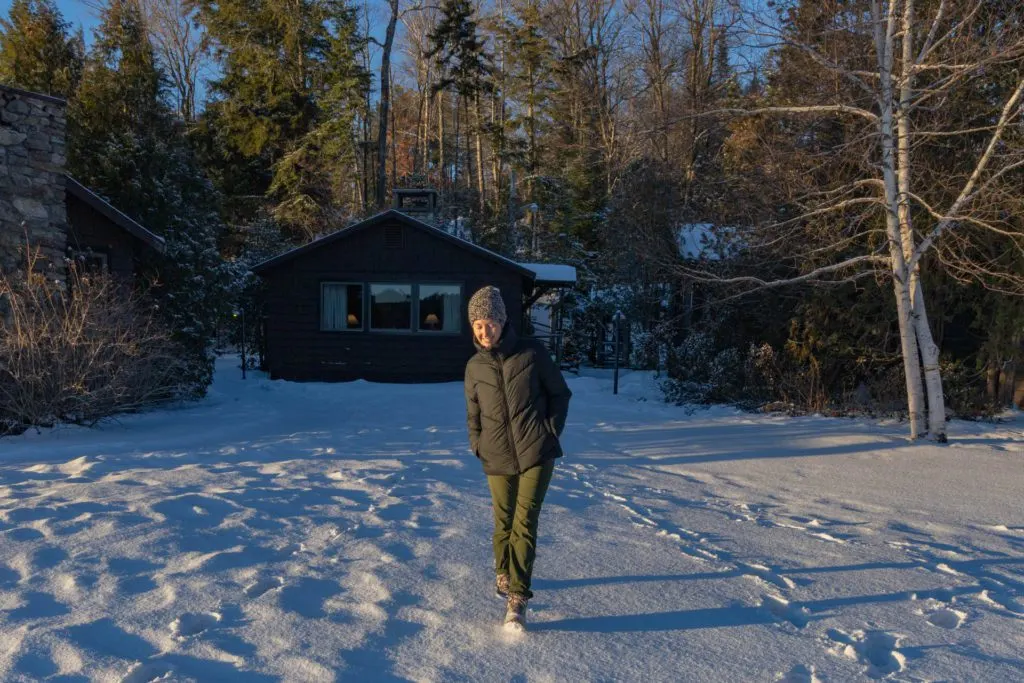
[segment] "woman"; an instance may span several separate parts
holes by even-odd
[[[467,363],[465,381],[468,426],[471,448],[482,463],[489,485],[494,516],[493,543],[497,593],[507,599],[505,626],[511,630],[523,630],[527,602],[532,596],[530,585],[536,549],[536,538],[540,511],[554,468],[554,459],[562,455],[559,437],[565,425],[571,393],[559,370],[542,344],[535,340],[519,338],[507,322],[506,310],[498,287],[488,286],[477,291],[469,301],[468,312],[478,352]]]

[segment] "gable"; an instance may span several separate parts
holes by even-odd
[[[291,269],[366,272],[453,275],[464,272],[508,271],[532,280],[535,276],[533,272],[496,253],[460,239],[397,211],[390,210],[257,265],[252,270],[263,277],[286,265]]]

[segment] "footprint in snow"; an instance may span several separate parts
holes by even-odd
[[[787,674],[780,673],[776,675],[776,683],[821,683],[822,679],[818,678],[815,674],[815,670],[813,666],[809,667],[804,665],[795,665]]]
[[[983,589],[978,598],[991,606],[1004,609],[1018,616],[1024,616],[1024,606],[1017,600],[1015,595],[1003,583],[990,578],[986,578],[981,580],[980,584]]]
[[[801,629],[807,625],[811,617],[810,611],[805,607],[799,607],[780,597],[770,595],[766,595],[762,601],[761,607],[765,609],[772,614],[775,618],[786,621],[796,628]]]
[[[967,613],[949,608],[940,608],[928,614],[926,618],[928,622],[935,626],[950,630],[954,630],[960,627],[966,619]]]
[[[257,598],[272,590],[281,587],[285,581],[280,577],[265,577],[258,580],[245,588],[244,593],[248,598],[253,599]]]
[[[221,621],[222,617],[219,613],[201,613],[197,614],[187,613],[181,616],[170,625],[173,634],[181,639],[199,634],[214,626]]]
[[[136,666],[122,679],[121,683],[154,683],[158,681],[169,681],[172,673],[172,669],[166,665],[150,663],[143,664],[141,663]]]
[[[905,666],[906,658],[899,650],[900,636],[883,631],[858,631],[848,634],[838,629],[829,629],[826,636],[837,644],[839,654],[849,659],[858,661],[865,666],[865,675],[872,679],[882,679],[903,671]]]

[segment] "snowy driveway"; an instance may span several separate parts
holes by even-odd
[[[950,447],[907,443],[902,425],[858,421],[752,416],[722,409],[688,413],[650,400],[649,377],[630,375],[616,398],[603,378],[576,378],[565,442],[568,455],[559,464],[542,520],[529,634],[511,641],[498,628],[503,606],[490,593],[490,509],[482,473],[467,451],[461,385],[290,384],[251,377],[244,383],[224,358],[209,398],[200,404],[125,418],[100,430],[64,429],[0,440],[0,680],[58,681],[785,681],[908,680],[1004,681],[1024,679],[1024,432],[1020,421],[1000,426],[956,423]]]

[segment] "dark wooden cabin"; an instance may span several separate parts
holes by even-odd
[[[389,382],[449,381],[462,379],[466,362],[474,351],[467,313],[468,298],[483,285],[494,285],[501,288],[511,325],[521,334],[525,308],[542,282],[531,269],[395,210],[388,211],[264,262],[253,269],[266,284],[265,363],[272,379],[336,381],[359,379]]]
[[[165,250],[165,241],[120,211],[70,176],[65,176],[65,196],[68,228],[67,243],[73,257],[80,261],[87,271],[102,272],[127,277],[139,274],[146,250],[154,250],[161,253]]]

